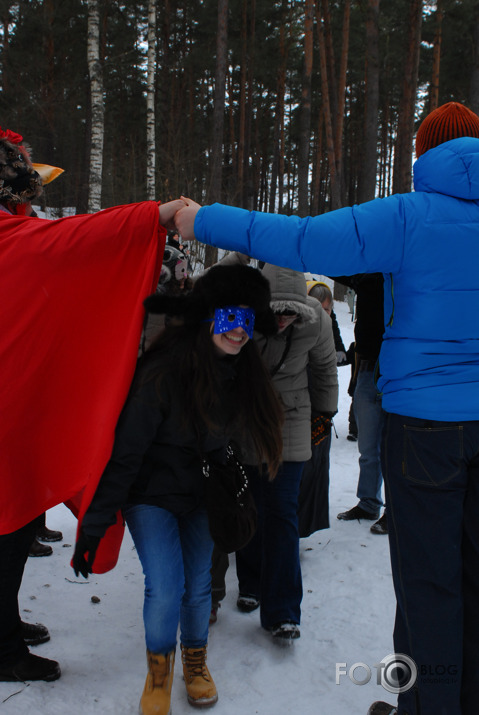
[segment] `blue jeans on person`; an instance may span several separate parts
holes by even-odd
[[[384,412],[382,408],[382,402],[375,383],[373,370],[360,370],[358,373],[353,402],[358,430],[359,468],[359,476],[357,492],[360,507],[366,511],[377,515],[383,503],[381,496],[382,478],[380,451],[381,447],[381,439],[384,422]]]
[[[29,550],[41,521],[37,518],[15,531],[8,534],[0,535],[0,667],[9,668],[27,655],[28,649],[23,639],[21,629],[21,620],[18,602],[18,594],[22,581],[25,564],[28,558]]]
[[[479,421],[451,422],[433,421],[387,414],[385,424],[382,455],[385,482],[392,571],[397,602],[394,636],[395,651],[410,656],[419,668],[416,685],[398,696],[398,712],[403,715],[478,715],[479,705]]]
[[[147,649],[154,654],[166,654],[175,649],[179,622],[181,643],[186,647],[201,647],[207,644],[211,597],[211,580],[210,571],[213,542],[210,536],[206,511],[200,508],[181,516],[176,516],[170,512],[157,506],[141,504],[131,505],[124,509],[124,515],[142,565],[145,578],[145,590],[143,614]]]
[[[257,531],[251,542],[244,548],[236,553],[236,566],[240,593],[254,596],[260,599],[260,615],[261,625],[267,629],[284,622],[300,623],[302,592],[302,580],[299,556],[299,537],[297,512],[299,490],[304,462],[292,462],[284,461],[281,466],[274,481],[269,481],[265,470],[262,475],[257,468],[250,466],[245,467],[258,510],[258,526]]]

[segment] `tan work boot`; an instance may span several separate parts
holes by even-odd
[[[206,646],[199,648],[188,648],[181,645],[181,652],[184,676],[187,692],[188,702],[193,706],[200,708],[213,706],[217,701],[218,697],[216,687],[206,664]]]
[[[148,672],[142,696],[140,702],[140,706],[139,711],[140,715],[170,715],[171,711],[170,707],[175,655],[175,650],[165,655],[161,654],[154,654],[147,650],[147,656]]]

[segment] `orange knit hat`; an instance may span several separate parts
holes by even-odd
[[[419,127],[416,137],[416,157],[420,156],[430,149],[435,147],[440,144],[455,138],[466,136],[479,138],[479,116],[463,105],[456,102],[448,102],[428,114]]]

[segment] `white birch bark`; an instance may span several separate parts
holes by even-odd
[[[100,58],[100,28],[99,5],[98,0],[88,0],[88,32],[87,55],[90,82],[91,102],[91,138],[89,184],[88,211],[92,213],[101,210],[101,198],[104,130],[103,73]]]
[[[147,67],[147,85],[146,108],[147,155],[147,165],[146,169],[147,189],[147,196],[148,200],[155,200],[156,196],[156,154],[155,131],[155,84],[156,62],[156,0],[149,0],[148,5],[148,44]]]

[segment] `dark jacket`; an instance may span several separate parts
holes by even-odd
[[[234,358],[218,359],[223,413],[218,422],[223,425],[220,434],[210,434],[205,425],[201,426],[199,440],[194,432],[185,430],[182,418],[188,396],[184,394],[173,371],[162,380],[160,396],[158,395],[154,379],[148,378],[155,366],[155,362],[163,357],[148,353],[139,363],[133,384],[117,425],[113,450],[96,492],[82,523],[82,528],[87,535],[103,536],[107,527],[115,522],[117,511],[129,503],[153,504],[178,515],[187,513],[203,503],[202,454],[208,454],[216,461],[224,461],[226,447],[230,438],[229,411],[234,404],[232,396],[236,374]]]
[[[384,332],[384,283],[383,274],[379,273],[354,275],[349,277],[345,276],[334,277],[334,280],[351,288],[356,292],[356,320],[354,332],[356,346],[355,351],[362,359],[374,362],[378,360]]]
[[[335,347],[336,352],[342,352],[346,353],[347,352],[342,339],[339,326],[335,312],[332,310],[330,316],[332,324],[333,335]]]

